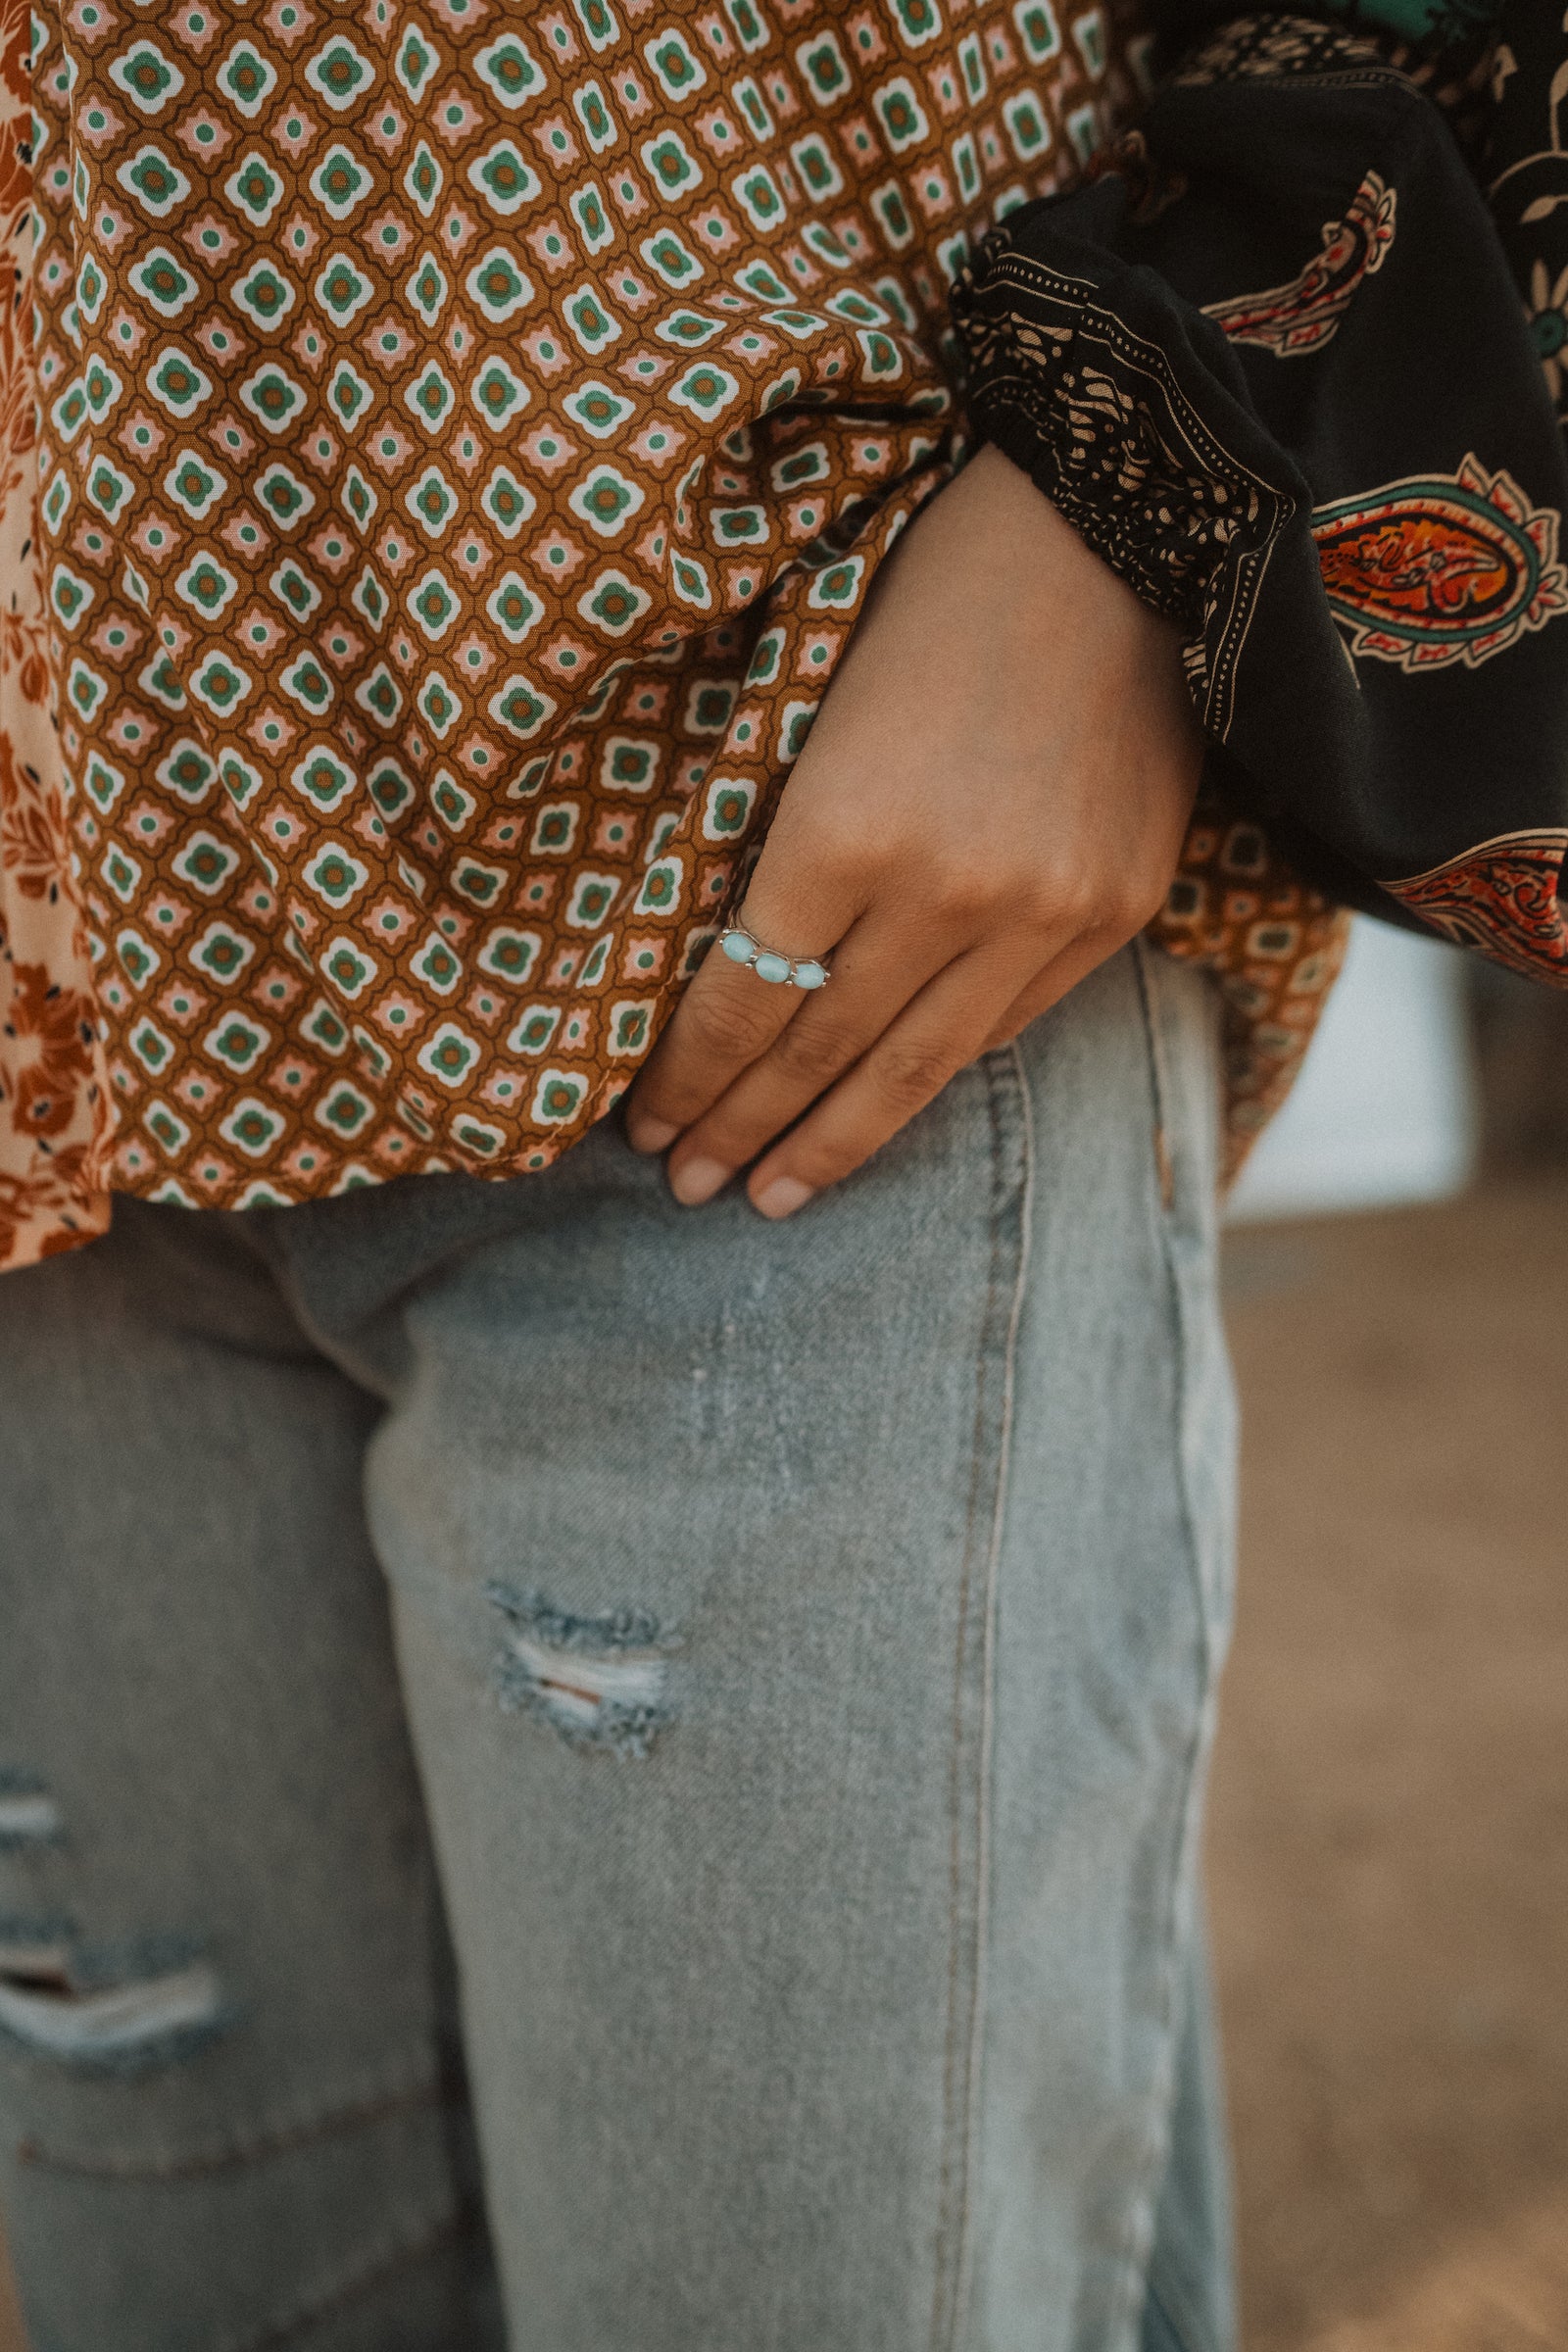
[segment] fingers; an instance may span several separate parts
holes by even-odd
[[[904,1009],[951,959],[954,944],[930,928],[911,940],[906,917],[869,916],[854,928],[836,955],[831,988],[807,996],[780,990],[794,998],[794,1015],[687,1129],[670,1154],[668,1176],[677,1199],[691,1206],[707,1200],[807,1110],[819,1096],[872,1049]]]
[[[1006,1044],[1053,1007],[1124,942],[1119,930],[1113,937],[1094,932],[1076,940],[1034,974],[1005,1009],[987,1036],[982,1052]]]
[[[767,1051],[808,998],[790,983],[771,982],[733,960],[714,948],[692,980],[637,1080],[627,1105],[627,1135],[636,1151],[661,1152],[713,1103],[741,1071]],[[742,910],[731,919],[763,946],[794,960],[835,957],[832,981],[814,998],[838,997],[842,983],[837,952],[860,912],[864,895],[827,860],[811,862],[781,852],[778,838],[770,838],[755,872]]]
[[[738,1072],[767,1051],[795,1011],[800,993],[787,985],[769,985],[750,970],[730,961],[714,947],[691,982],[636,1082],[627,1104],[627,1135],[634,1149],[646,1154],[662,1151],[711,1104]]]
[[[793,1213],[812,1196],[855,1170],[934,1098],[953,1077],[983,1052],[998,1019],[997,1008],[1018,1001],[1018,944],[1005,954],[992,943],[954,959],[888,1027],[875,1044],[758,1163],[746,1185],[752,1203],[765,1216],[776,1219]]]

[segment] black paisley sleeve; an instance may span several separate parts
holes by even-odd
[[[1568,574],[1562,538],[1568,467],[1538,348],[1496,227],[1443,116],[1371,43],[1318,18],[1269,14],[1213,24],[1157,84],[1144,126],[1086,186],[1019,209],[983,244],[955,296],[973,427],[1019,463],[1108,563],[1184,630],[1190,687],[1212,745],[1210,786],[1234,810],[1258,819],[1301,874],[1346,902],[1437,929],[1517,967],[1568,983],[1568,929],[1557,891],[1568,843]]]

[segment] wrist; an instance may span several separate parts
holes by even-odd
[[[996,444],[985,443],[975,453],[935,505],[931,519],[944,523],[949,544],[929,551],[952,587],[985,605],[999,606],[1027,630],[1049,625],[1054,645],[1101,631],[1126,633],[1178,662],[1183,633],[1176,624],[1150,605],[1089,543],[1026,471]]]

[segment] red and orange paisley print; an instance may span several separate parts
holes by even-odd
[[[1252,344],[1285,358],[1299,357],[1317,350],[1334,334],[1363,280],[1380,268],[1396,234],[1396,193],[1375,172],[1368,173],[1343,218],[1323,224],[1323,249],[1288,283],[1205,306],[1205,312],[1234,342]]]
[[[1459,663],[1476,667],[1568,610],[1568,574],[1558,557],[1560,516],[1552,510],[1535,509],[1504,469],[1490,473],[1474,455],[1467,455],[1453,475],[1409,478],[1314,510],[1312,528],[1330,608],[1347,629],[1351,654],[1374,657],[1414,672]]]

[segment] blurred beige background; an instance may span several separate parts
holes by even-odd
[[[1245,1413],[1242,1603],[1222,1720],[1209,1851],[1238,2167],[1247,2352],[1544,2352],[1568,2345],[1568,1182],[1561,1175],[1489,1186],[1459,1204],[1240,1232],[1230,1243],[1231,1324]]]
[[[1568,2352],[1568,1004],[1503,989],[1483,1004],[1482,1086],[1492,1172],[1465,1199],[1437,1205],[1237,1228],[1228,1243],[1227,1293],[1245,1417],[1242,1602],[1217,1761],[1209,1861],[1238,2168],[1247,2352]],[[24,2352],[15,2325],[0,2315],[0,2352]]]

